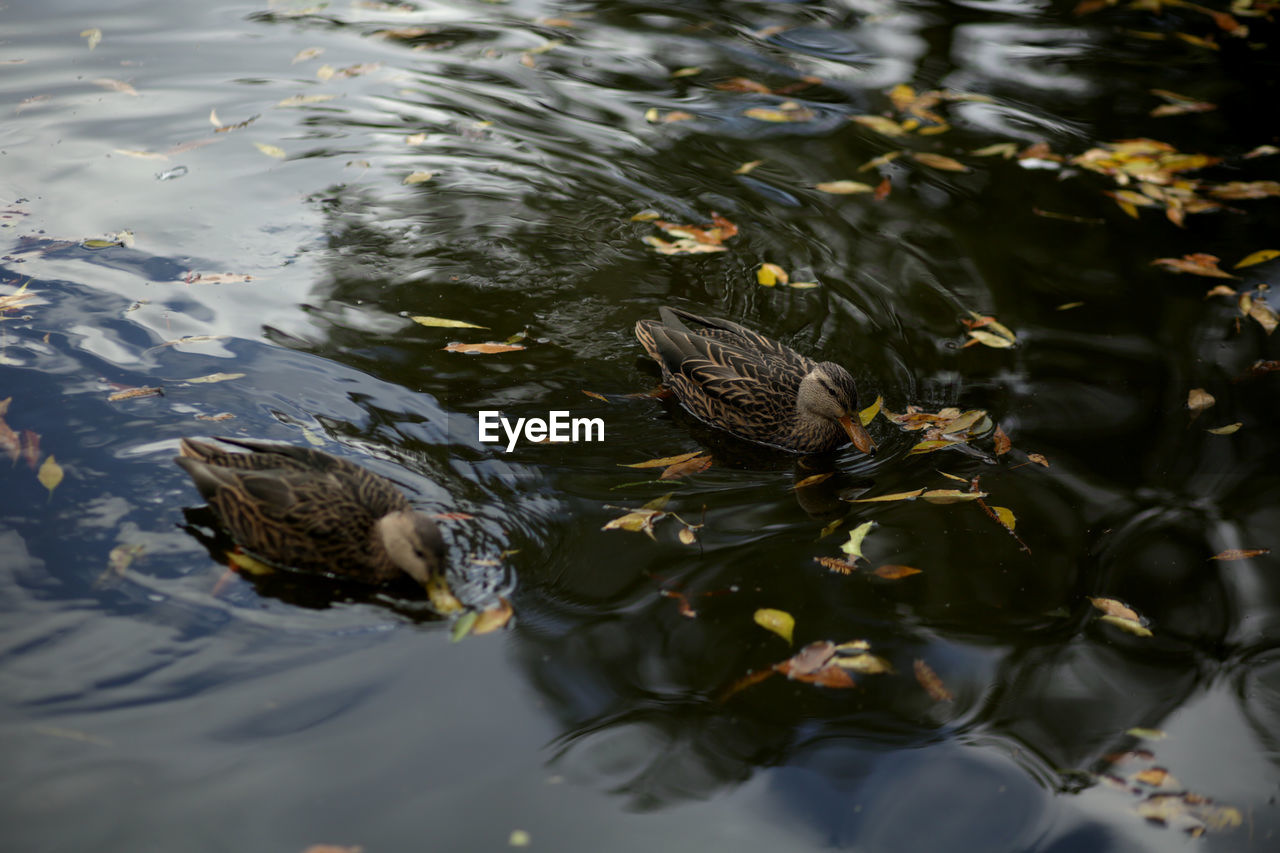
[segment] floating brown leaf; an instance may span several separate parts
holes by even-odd
[[[659,480],[672,480],[698,473],[710,467],[712,463],[712,456],[708,454],[702,454],[671,464],[659,476]]]
[[[994,434],[994,449],[997,456],[1007,454],[1012,447],[1011,441],[1001,427],[997,425]]]
[[[936,504],[950,504],[978,500],[987,496],[987,493],[978,491],[963,491],[952,489],[935,489],[925,491],[920,497],[924,500]]]
[[[865,183],[851,180],[839,180],[828,182],[815,183],[815,189],[825,193],[843,195],[875,192],[875,188]]]
[[[819,484],[834,476],[834,472],[826,472],[808,476],[799,481],[794,484],[794,489],[800,489]]]
[[[1225,550],[1209,558],[1215,560],[1240,560],[1265,555],[1270,553],[1270,549],[1231,549]]]
[[[1202,388],[1194,388],[1189,392],[1188,397],[1187,406],[1191,413],[1192,420],[1199,416],[1203,411],[1213,406],[1216,403],[1214,397]]]
[[[1028,453],[1027,457],[1029,461],[1047,468],[1051,466],[1046,457],[1038,453]]]
[[[831,557],[820,556],[814,558],[815,561],[831,571],[846,575],[851,574],[858,569],[852,562],[842,559]]]
[[[479,613],[472,628],[472,633],[478,635],[486,634],[506,626],[513,615],[513,609],[508,601],[504,598],[500,598],[499,603],[493,607]]]
[[[1280,196],[1280,181],[1262,180],[1250,182],[1231,182],[1214,185],[1209,189],[1209,193],[1216,197],[1230,200],[1257,199]]]
[[[443,348],[444,351],[471,354],[492,354],[518,351],[526,349],[523,345],[487,342],[488,343],[453,343]]]
[[[123,389],[113,393],[108,396],[108,401],[112,402],[142,397],[159,396],[164,396],[163,388],[154,386]]]
[[[637,469],[661,467],[665,468],[694,458],[702,454],[702,451],[692,451],[687,453],[666,457],[647,460],[639,463],[624,464],[619,467],[639,468]]]
[[[859,503],[868,502],[883,502],[908,501],[920,497],[926,490],[923,488],[912,491],[888,494],[867,498],[863,498],[855,499],[851,502]]]
[[[886,564],[874,569],[873,574],[883,579],[890,580],[896,580],[916,574],[922,573],[922,570],[910,566],[893,564]]]
[[[1238,278],[1218,268],[1219,258],[1213,255],[1202,253],[1185,254],[1182,258],[1159,258],[1152,261],[1152,265],[1159,266],[1171,272],[1191,274],[1209,277],[1226,278]]]
[[[970,172],[969,167],[952,158],[939,154],[927,152],[914,152],[911,156],[919,162],[934,169],[961,172]]]
[[[951,692],[928,664],[920,659],[915,659],[913,663],[913,670],[917,681],[935,702],[951,702],[954,698]]]

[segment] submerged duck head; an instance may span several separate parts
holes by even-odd
[[[443,539],[435,522],[425,514],[411,510],[401,510],[384,515],[376,524],[377,534],[391,561],[404,572],[426,587],[439,572],[444,559],[445,547]]]
[[[832,362],[820,362],[805,375],[798,389],[796,407],[801,420],[817,419],[837,422],[860,452],[869,453],[874,450],[875,444],[860,422],[858,392],[853,377],[845,368]]]

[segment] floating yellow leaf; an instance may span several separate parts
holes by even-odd
[[[53,491],[63,480],[64,473],[62,469],[55,460],[54,456],[50,455],[45,460],[38,470],[37,477],[39,481],[49,492],[51,496]]]
[[[779,283],[786,285],[789,281],[789,275],[783,268],[776,264],[770,263],[762,263],[757,270],[757,282],[763,286],[772,287]]]
[[[734,170],[733,174],[742,175],[748,174],[766,161],[762,160],[756,160],[742,163]]]
[[[919,442],[908,451],[908,455],[916,455],[933,452],[948,447],[965,443],[960,441],[939,439],[935,440],[927,440]]]
[[[430,181],[435,175],[428,171],[414,171],[408,175],[402,180],[402,184],[407,185],[411,185]]]
[[[696,533],[692,526],[687,525],[681,528],[678,533],[678,538],[681,543],[687,545],[693,545],[696,541]]]
[[[868,502],[889,502],[909,500],[913,500],[921,496],[926,490],[922,488],[912,491],[888,494],[867,498],[861,498],[850,501],[855,503]],[[947,442],[950,444],[955,442]]]
[[[634,463],[621,465],[620,467],[641,468],[667,467],[691,459],[700,455],[703,451],[694,451],[673,456],[652,459],[639,463]]]
[[[1215,428],[1210,428],[1205,431],[1215,435],[1228,435],[1233,434],[1239,430],[1242,426],[1242,422],[1237,422],[1235,423]]]
[[[860,115],[851,117],[851,121],[860,124],[884,135],[891,136],[898,136],[903,135],[908,132],[902,125],[890,119],[873,115]]]
[[[526,349],[521,345],[489,342],[487,343],[453,343],[443,348],[444,351],[471,354],[490,354],[512,352]]]
[[[836,180],[838,181],[824,182],[816,184],[815,188],[820,191],[831,194],[853,194],[874,192],[875,188],[867,184],[861,182],[850,180]]]
[[[868,521],[861,524],[850,532],[848,541],[841,546],[841,551],[848,555],[849,560],[865,559],[860,548],[866,536],[877,523],[873,521]]]
[[[291,64],[295,64],[307,61],[316,57],[324,52],[324,48],[314,47],[308,47],[297,52],[291,60]]]
[[[743,115],[760,121],[780,123],[785,122],[803,122],[812,120],[816,115],[813,111],[794,102],[788,101],[781,104],[776,108],[758,107],[749,108],[743,111]]]
[[[1027,457],[1029,461],[1047,468],[1051,466],[1046,457],[1038,453],[1029,453]]]
[[[789,644],[793,643],[794,618],[787,612],[780,610],[768,608],[756,609],[753,617],[756,624],[776,634],[782,638]]]
[[[132,85],[126,82],[112,78],[97,78],[91,81],[96,85],[110,90],[137,97],[138,93]]]
[[[825,472],[808,476],[794,484],[794,489],[800,489],[819,484],[834,476],[834,472]]]
[[[880,412],[883,402],[882,396],[878,395],[873,403],[859,412],[859,420],[864,427],[868,425],[876,416]]]
[[[79,35],[87,40],[88,49],[92,52],[101,41],[103,36],[101,29],[97,28],[84,29]]]
[[[259,142],[253,144],[263,153],[275,159],[284,159],[288,156],[284,149],[277,146]]]
[[[1008,530],[1014,531],[1016,526],[1016,518],[1013,512],[1007,508],[1002,506],[991,506],[990,509],[995,515],[998,522]]]
[[[195,384],[206,384],[215,383],[242,378],[247,374],[241,373],[231,373],[219,372],[187,379],[182,381]]]
[[[953,489],[926,490],[920,497],[924,500],[936,504],[949,504],[977,500],[987,496],[986,492],[970,491],[961,491]]]
[[[1234,268],[1238,269],[1266,262],[1278,257],[1280,257],[1280,250],[1272,249],[1265,249],[1256,251],[1247,256],[1235,265]]]
[[[489,328],[487,327],[474,324],[462,321],[430,316],[419,315],[415,315],[408,318],[416,322],[427,327],[466,328]]]
[[[977,342],[993,348],[1010,348],[1015,345],[1015,341],[993,333],[978,329],[979,330],[970,330],[967,334]]]
[[[1148,740],[1161,740],[1168,736],[1164,731],[1158,729],[1139,727],[1134,727],[1126,730],[1125,734],[1135,737]]]
[[[1094,607],[1103,612],[1100,620],[1140,637],[1149,637],[1153,634],[1143,623],[1142,618],[1134,611],[1117,600],[1105,598],[1091,597],[1090,600]]]
[[[948,171],[965,172],[970,171],[969,167],[952,158],[940,154],[925,152],[914,152],[910,155],[920,163],[935,169]]]
[[[701,472],[712,465],[712,456],[708,454],[700,454],[684,460],[674,463],[666,468],[659,476],[659,480],[670,480]]]
[[[1012,142],[994,144],[969,152],[976,156],[1001,156],[1009,160],[1016,155],[1018,150],[1017,144]]]
[[[684,67],[671,72],[671,78],[679,78],[691,76],[695,76],[702,72],[703,68],[696,66]]]

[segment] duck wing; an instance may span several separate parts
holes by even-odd
[[[707,318],[681,309],[664,306],[658,309],[662,323],[669,328],[732,344],[745,349],[754,350],[788,362],[798,359],[809,361],[793,350],[766,336],[734,322],[717,318]]]

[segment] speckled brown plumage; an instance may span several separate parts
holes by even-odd
[[[650,356],[660,364],[664,382],[688,411],[702,420],[748,440],[797,452],[819,452],[833,449],[850,439],[865,453],[875,447],[858,420],[858,394],[853,378],[842,366],[829,362],[819,363],[767,337],[730,321],[702,317],[679,309],[664,307],[659,309],[661,320],[639,320],[634,332]]]
[[[370,582],[394,580],[402,571],[425,585],[443,561],[444,544],[432,519],[414,510],[403,494],[386,479],[346,460],[309,448],[240,439],[217,439],[251,452],[236,452],[211,443],[183,438],[177,463],[185,470],[226,529],[241,546],[272,563]]]

